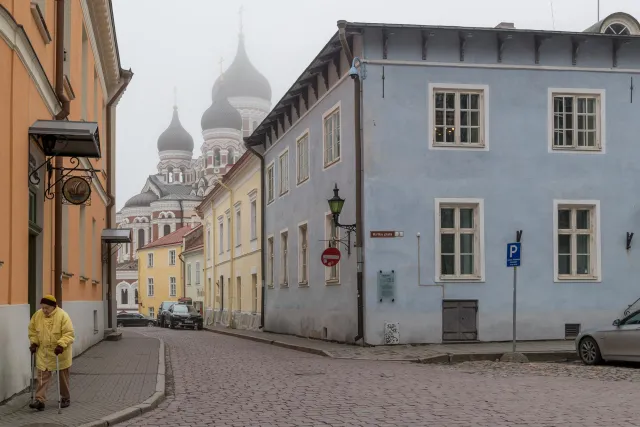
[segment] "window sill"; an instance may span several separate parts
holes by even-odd
[[[471,144],[466,145],[460,144],[451,144],[437,143],[433,143],[430,148],[437,149],[450,149],[457,150],[455,149],[464,150],[485,150],[487,145]]]
[[[266,288],[271,289],[275,289],[275,286],[272,284],[266,286],[268,287]]]
[[[92,282],[93,285],[97,285],[100,284],[100,281],[94,280]]]
[[[282,192],[279,193],[279,197],[281,197],[286,196],[289,192],[288,188],[286,191]]]
[[[566,276],[557,276],[554,281],[557,283],[567,283],[574,282],[578,283],[583,282],[602,282],[601,278],[596,276]]]
[[[75,276],[74,275],[74,274],[64,271],[62,273],[62,277],[65,278],[69,279]]]
[[[289,287],[290,286],[286,283],[282,284],[280,284],[280,288],[283,289],[288,289]]]
[[[327,169],[341,161],[339,156],[338,158],[331,161],[332,162],[324,163],[323,169]]]
[[[466,283],[468,282],[483,283],[485,282],[484,278],[476,276],[470,276],[466,277],[462,276],[458,277],[443,277],[441,276],[436,282],[441,281],[439,282],[456,283]]]
[[[300,288],[309,288],[309,283],[305,281],[306,282],[300,282],[298,286]]]
[[[601,153],[603,152],[602,147],[593,148],[589,148],[561,147],[554,147],[556,146],[552,147],[552,152],[571,153],[597,154]]]
[[[308,177],[304,178],[304,179],[297,182],[297,186],[300,186],[309,181],[309,177]]]
[[[332,279],[330,280],[326,280],[326,286],[335,286],[340,285],[340,280],[338,279]]]
[[[275,197],[274,199],[267,201],[267,206],[268,206],[274,202],[275,201]]]
[[[80,282],[86,282],[90,280],[90,278],[82,275],[79,278]]]

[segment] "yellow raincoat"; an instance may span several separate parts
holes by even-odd
[[[38,346],[36,354],[36,368],[42,371],[48,370],[52,371],[56,369],[56,358],[54,350],[59,344],[64,349],[63,353],[59,355],[59,370],[68,369],[72,363],[72,344],[75,338],[73,326],[69,315],[59,307],[56,307],[49,317],[45,316],[42,310],[38,310],[31,319],[28,330],[29,342]]]

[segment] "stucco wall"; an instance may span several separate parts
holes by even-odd
[[[28,332],[28,327],[30,319],[28,304],[19,304],[15,305],[0,305],[0,324],[4,325],[0,330],[0,375],[0,401],[4,400],[28,387],[31,374],[30,369],[30,364]]]
[[[78,355],[102,340],[104,336],[104,303],[101,301],[65,301],[62,308],[68,313],[73,323],[75,334],[75,340],[73,344],[73,351],[74,357]],[[94,323],[94,311],[97,312],[96,318],[98,323]]]
[[[355,221],[353,147],[354,133],[353,124],[353,82],[347,77],[323,97],[291,128],[266,152],[265,167],[275,161],[275,201],[264,208],[266,219],[266,238],[274,237],[274,288],[266,288],[265,330],[340,341],[352,342],[357,333],[356,278],[356,254],[354,249],[348,258],[345,246],[339,245],[342,255],[340,263],[340,285],[328,285],[325,280],[325,269],[320,260],[326,244],[326,215],[329,211],[327,200],[333,196],[332,188],[337,183],[340,189],[340,196],[346,200],[340,221],[349,225]],[[339,103],[341,111],[341,161],[324,170],[323,139],[323,115]],[[298,279],[298,224],[308,221],[309,273],[309,287],[300,287]],[[297,187],[296,150],[296,140],[309,129],[309,180]],[[284,229],[288,229],[289,269],[289,288],[280,287],[281,267],[281,247],[280,234]],[[278,184],[280,175],[279,156],[289,148],[289,193],[279,198]]]
[[[638,256],[635,241],[630,252],[625,250],[626,233],[640,229],[640,213],[636,184],[640,178],[638,135],[640,129],[638,101],[630,102],[630,74],[578,71],[495,69],[385,65],[384,95],[382,99],[382,66],[368,64],[364,93],[364,139],[366,254],[366,341],[381,344],[384,322],[400,322],[400,342],[439,342],[442,338],[442,301],[440,288],[418,286],[417,233],[421,233],[421,284],[435,284],[435,198],[478,198],[484,201],[484,282],[445,284],[445,299],[478,299],[478,340],[511,340],[512,298],[512,270],[505,266],[506,244],[515,240],[516,230],[523,229],[523,263],[518,275],[518,339],[563,339],[565,323],[579,323],[585,328],[610,324],[628,304],[640,297]],[[428,149],[429,123],[428,88],[430,83],[487,85],[489,100],[488,151]],[[602,282],[554,282],[554,199],[600,200]],[[605,90],[605,154],[549,153],[549,88],[583,88]],[[389,59],[420,61],[419,35],[409,36],[398,30],[389,46]],[[579,65],[610,67],[611,53],[606,42],[588,42],[580,53]],[[397,295],[394,304],[377,302],[377,270],[396,270]],[[562,40],[544,45],[541,65],[571,65],[570,46]],[[445,35],[429,47],[429,61],[459,62],[457,45]],[[515,38],[505,51],[505,64],[533,64],[533,46]],[[474,43],[483,42],[482,34],[467,46],[465,61],[496,64],[495,40],[473,49]],[[403,230],[404,239],[369,239],[368,230]],[[370,33],[366,44],[367,58],[381,58],[379,35]],[[637,46],[631,46],[620,58],[621,67],[638,67]]]

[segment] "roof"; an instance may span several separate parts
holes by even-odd
[[[163,197],[159,200],[168,201],[198,201],[202,200],[202,197],[198,196],[194,196],[189,194],[185,195],[186,194],[170,194],[168,195]]]
[[[134,196],[125,202],[124,207],[140,207],[149,206],[153,202],[158,200],[157,195],[152,191],[146,191],[148,192],[141,193]]]
[[[254,155],[251,151],[245,151],[245,152],[231,168],[231,169],[224,174],[220,180],[224,183],[226,183],[236,175],[243,165],[247,163]],[[203,208],[206,203],[210,202],[217,193],[223,187],[218,181],[205,197],[200,204],[195,210],[199,212]]]
[[[242,130],[242,116],[229,102],[227,98],[227,82],[223,79],[224,75],[221,75],[214,86],[214,92],[212,104],[203,114],[201,120],[201,126],[202,130],[221,129],[231,129]]]
[[[162,197],[172,194],[178,194],[189,195],[191,191],[191,185],[186,184],[170,184],[163,182],[159,179],[157,175],[150,175],[149,179],[154,186],[160,191]]]
[[[202,225],[198,225],[198,226],[185,235],[184,240],[185,245],[184,252],[192,251],[201,248],[204,244],[203,229]]]
[[[123,271],[128,271],[137,270],[138,268],[138,260],[135,260],[131,261],[117,264],[116,269],[116,270]]]
[[[156,247],[165,246],[181,245],[183,241],[183,237],[192,230],[189,226],[185,226],[171,233],[144,246],[139,250],[144,250]]]
[[[157,143],[157,147],[159,152],[170,150],[176,150],[193,152],[194,142],[192,137],[184,128],[179,120],[178,111],[178,107],[174,106],[173,116],[169,126],[159,137]]]

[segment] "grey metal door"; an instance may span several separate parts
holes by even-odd
[[[443,300],[443,341],[470,341],[477,340],[478,335],[477,328],[477,320],[478,300]]]

